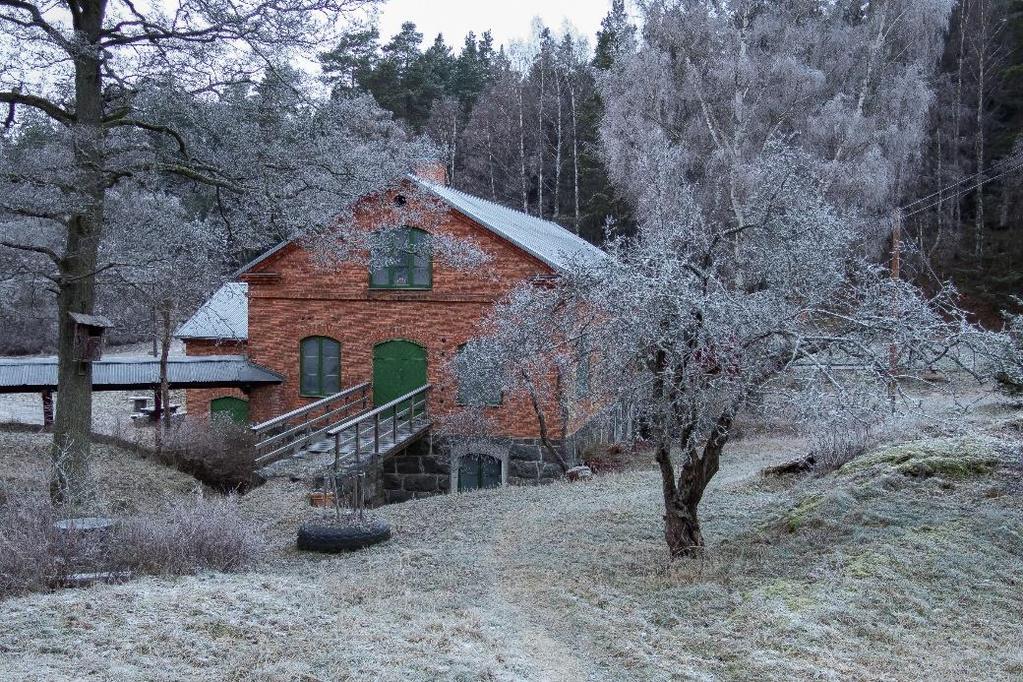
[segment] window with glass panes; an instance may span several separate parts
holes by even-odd
[[[369,284],[373,288],[391,289],[412,288],[430,288],[432,284],[432,262],[429,244],[429,233],[415,228],[405,228],[394,233],[390,247],[390,253],[387,259],[388,264],[372,271]]]
[[[332,338],[316,336],[303,339],[300,345],[300,395],[311,397],[325,397],[340,392],[340,343]]]

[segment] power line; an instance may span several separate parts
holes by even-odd
[[[939,198],[938,200],[907,213],[903,213],[902,217],[905,219],[926,211],[938,206],[947,201],[959,198],[966,194],[1019,169],[1023,168],[1023,161],[1021,161],[1013,166],[1004,170],[996,175],[985,178],[973,185],[968,187],[962,188],[949,196]]]
[[[1011,156],[1004,159],[994,164],[988,168],[964,177],[953,183],[932,193],[932,194],[919,198],[912,202],[901,207],[901,211],[905,211],[920,203],[927,201],[935,197],[939,197],[961,184],[972,180],[978,177],[994,171],[1017,160],[1023,159],[1023,152],[1015,157]]]

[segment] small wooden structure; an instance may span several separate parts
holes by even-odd
[[[69,313],[70,317],[74,326],[73,347],[72,357],[75,361],[89,363],[101,360],[106,340],[106,331],[114,325],[105,317],[80,313]]]

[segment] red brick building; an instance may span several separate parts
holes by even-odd
[[[521,282],[556,277],[571,259],[604,257],[601,251],[558,225],[411,175],[392,189],[360,200],[352,207],[351,218],[359,229],[371,231],[394,221],[392,206],[411,219],[397,234],[408,246],[440,234],[476,244],[489,258],[481,274],[452,268],[423,250],[401,248],[387,266],[372,269],[362,258],[327,267],[301,241],[284,242],[245,267],[178,331],[189,355],[235,353],[286,378],[280,385],[260,387],[246,395],[238,391],[188,391],[187,412],[192,415],[222,411],[257,424],[362,382],[371,382],[374,403],[380,405],[428,381],[434,387],[429,396],[429,413],[440,418],[458,408],[458,389],[445,373],[450,360],[471,337],[490,306]],[[414,448],[384,465],[385,486],[394,500],[462,487],[533,481],[561,475],[561,468],[538,446],[539,426],[535,411],[527,398],[501,395],[483,410],[496,429],[485,442],[447,443],[439,457],[437,443],[431,443],[432,463]],[[561,423],[562,410],[548,408],[548,431],[571,460],[573,453],[572,439],[588,420],[578,409],[568,424]],[[551,407],[568,398],[551,390],[544,397]],[[417,215],[431,216],[414,225]]]

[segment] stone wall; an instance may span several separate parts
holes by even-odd
[[[433,439],[432,448],[430,438],[425,438],[382,463],[381,494],[378,502],[388,504],[448,493],[457,485],[457,464],[463,454],[484,454],[501,461],[503,483],[507,485],[540,485],[560,479],[563,475],[562,467],[543,446],[539,439],[480,439],[472,441]],[[578,463],[570,443],[554,442],[569,468]]]
[[[381,488],[380,502],[387,504],[446,493],[450,491],[450,464],[446,451],[440,451],[435,447],[431,453],[429,437],[413,444],[403,452],[389,458],[382,463]]]

